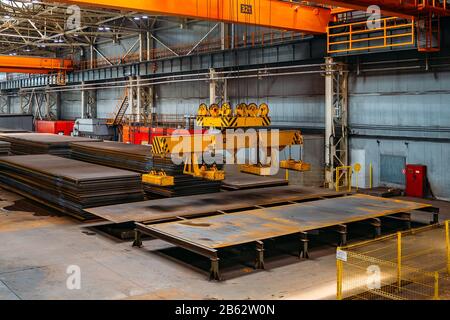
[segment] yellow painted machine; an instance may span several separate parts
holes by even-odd
[[[164,171],[160,171],[152,170],[150,173],[142,175],[142,182],[154,185],[163,186],[173,186],[174,184],[174,177],[172,176],[168,176]]]
[[[213,154],[219,154],[230,153],[234,159],[239,150],[257,148],[255,149],[276,150],[281,151],[296,145],[303,145],[303,136],[299,130],[286,130],[282,131],[266,129],[270,126],[269,108],[267,104],[239,104],[233,109],[230,104],[225,103],[221,106],[213,103],[210,107],[202,103],[198,109],[197,122],[199,126],[219,129],[217,134],[167,136],[155,137],[153,141],[153,156],[170,157],[183,153],[184,173],[192,176],[209,180],[219,181],[225,179],[225,172],[219,168],[216,164],[208,165],[203,161],[202,155],[206,152]],[[263,176],[275,175],[279,168],[301,172],[310,170],[310,165],[300,160],[293,160],[290,156],[287,160],[283,160],[276,164],[261,164],[258,159],[258,164],[246,164],[240,166],[240,171],[245,173]],[[157,172],[152,172],[145,176],[145,182],[157,185],[173,185],[173,178],[169,184],[168,176]],[[230,133],[228,129],[244,129],[244,131]]]
[[[199,127],[211,127],[223,129],[232,128],[268,127],[271,123],[271,120],[269,116],[269,109],[268,105],[263,103],[259,106],[253,103],[248,105],[244,103],[239,104],[236,106],[234,111],[229,103],[225,103],[220,107],[216,104],[212,104],[208,109],[208,106],[204,104],[200,105],[196,119],[196,122]]]

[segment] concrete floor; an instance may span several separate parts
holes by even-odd
[[[255,272],[248,266],[238,264],[226,269],[223,275],[226,280],[220,283],[207,281],[207,262],[158,240],[148,240],[144,242],[144,249],[132,248],[130,241],[122,241],[91,228],[87,228],[77,221],[65,216],[60,216],[14,194],[0,189],[0,275],[0,299],[264,299],[335,299],[335,249],[328,245],[318,247],[312,251],[312,259],[300,261],[289,255],[266,260],[266,271]],[[71,290],[67,288],[68,272],[69,266],[79,266],[81,271],[81,290]],[[450,218],[450,205],[445,202],[437,202],[433,204],[442,207],[442,218]],[[192,266],[190,259],[194,259],[196,265],[202,268],[201,272]]]

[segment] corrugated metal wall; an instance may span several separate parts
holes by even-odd
[[[230,102],[234,105],[241,102],[250,103],[268,103],[271,110],[271,115],[275,125],[286,125],[319,128],[324,128],[324,94],[324,81],[320,75],[308,75],[306,76],[288,76],[273,78],[265,78],[261,80],[251,79],[229,80],[228,85],[228,93]],[[156,91],[157,96],[156,105],[160,113],[171,114],[195,114],[200,103],[209,103],[209,84],[205,82],[197,82],[195,83],[181,83],[159,86]]]
[[[421,72],[420,73],[384,74],[360,76],[352,75],[350,81],[350,126],[354,135],[351,140],[350,148],[356,150],[364,150],[366,168],[372,162],[374,169],[374,185],[380,185],[381,170],[389,170],[381,165],[381,155],[401,156],[406,158],[406,162],[410,164],[423,164],[428,166],[430,184],[433,192],[437,198],[450,200],[450,167],[448,162],[450,158],[450,91],[450,72]],[[366,170],[366,187],[368,184],[368,170]],[[398,186],[388,182],[388,186]]]

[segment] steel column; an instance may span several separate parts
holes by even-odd
[[[0,90],[0,113],[4,114],[8,114],[11,113],[10,108],[10,98],[6,92],[1,92]]]
[[[331,189],[335,189],[335,168],[341,166],[348,166],[348,73],[344,64],[336,63],[333,58],[327,57],[325,61],[326,62],[325,71],[325,186]]]
[[[214,104],[215,103],[220,104],[224,102],[228,101],[227,82],[227,80],[218,80],[217,78],[217,74],[214,69],[210,69],[210,104]]]

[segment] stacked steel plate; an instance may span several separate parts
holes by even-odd
[[[193,177],[189,175],[183,174],[183,165],[174,164],[170,158],[164,158],[152,155],[151,147],[144,145],[135,145],[111,142],[105,142],[101,143],[95,142],[93,143],[72,143],[72,158],[78,160],[125,169],[141,173],[149,173],[152,169],[159,170],[164,170],[167,174],[175,177],[175,186],[169,187],[161,187],[143,183],[144,191],[152,197],[157,196],[170,197],[220,192],[221,181],[210,181]]]
[[[137,173],[59,157],[51,155],[26,155],[20,156],[0,157],[0,183],[6,188],[65,213],[84,219],[92,217],[82,210],[88,208],[144,200],[144,194],[142,190],[141,176]]]
[[[153,168],[152,157],[152,150],[150,146],[146,145],[138,145],[110,142],[78,142],[71,144],[72,151],[71,155],[73,159],[99,164],[138,172],[143,173],[147,173]]]
[[[170,187],[162,187],[144,184],[144,191],[151,196],[175,197],[220,192],[222,181],[212,181],[191,176],[183,173],[184,169],[184,165],[178,165],[173,163],[172,159],[168,158],[163,158],[155,156],[153,160],[153,165],[155,169],[165,171],[167,175],[174,176],[175,185]]]
[[[8,142],[0,141],[0,156],[8,156],[10,154],[11,144]]]
[[[5,141],[11,143],[11,152],[16,155],[39,154],[47,154],[58,155],[66,157],[70,156],[70,143],[72,142],[101,141],[87,138],[83,138],[42,133],[0,133],[0,141]]]
[[[30,132],[25,130],[19,129],[12,129],[4,128],[0,128],[0,133],[25,133]]]

